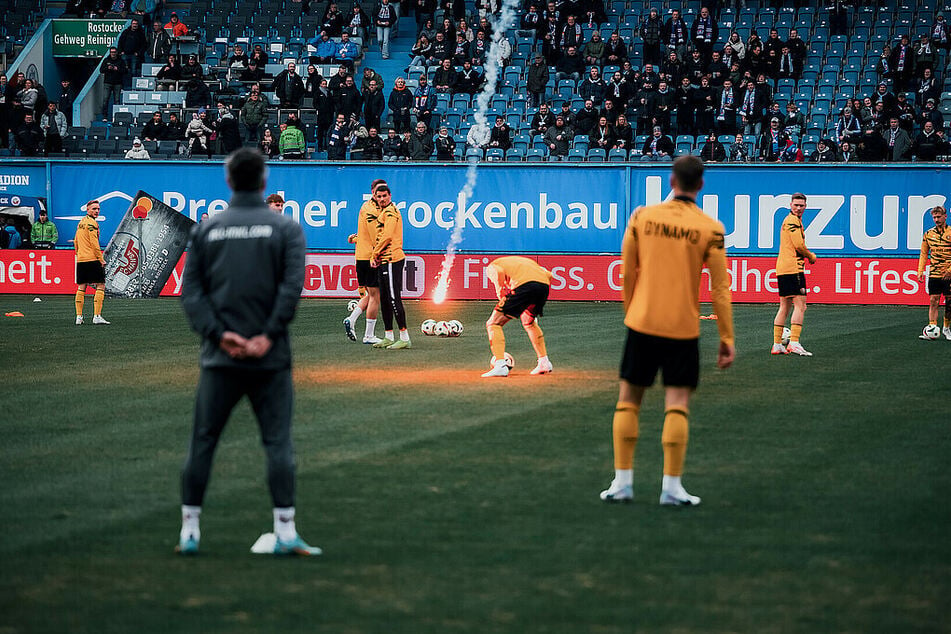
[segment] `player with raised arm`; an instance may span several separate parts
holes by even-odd
[[[803,193],[796,193],[791,196],[790,212],[783,221],[780,233],[780,243],[776,266],[777,287],[780,298],[779,307],[773,323],[773,343],[771,354],[775,355],[792,353],[802,356],[814,356],[800,344],[801,330],[807,306],[807,288],[804,270],[804,263],[807,258],[811,265],[816,262],[817,256],[806,247],[803,227],[801,219],[807,204],[806,197]],[[791,308],[792,310],[790,329],[790,341],[787,347],[783,345],[783,331]]]
[[[505,359],[505,340],[503,326],[514,318],[519,318],[538,357],[537,366],[529,373],[535,375],[552,373],[553,367],[548,357],[543,332],[536,320],[541,316],[550,291],[551,272],[529,258],[518,256],[508,256],[495,259],[487,266],[486,275],[494,286],[499,300],[486,324],[490,348],[495,360],[492,368],[481,377],[508,377],[509,368]]]
[[[343,323],[346,334],[350,340],[356,341],[355,325],[360,315],[366,312],[365,332],[362,340],[364,344],[375,344],[381,341],[375,334],[375,326],[380,303],[378,269],[372,266],[370,261],[376,238],[378,216],[380,209],[372,196],[378,186],[387,184],[384,179],[376,179],[371,184],[371,198],[363,203],[358,214],[357,233],[349,235],[348,242],[355,245],[355,258],[357,279],[360,290],[360,301]]]
[[[381,307],[385,330],[384,339],[374,344],[373,348],[384,348],[392,350],[408,349],[412,347],[406,324],[406,315],[401,296],[405,261],[403,246],[402,218],[400,212],[392,202],[391,192],[387,184],[380,184],[373,190],[373,199],[379,209],[376,222],[376,241],[370,257],[371,266],[378,268]],[[399,341],[394,340],[393,325],[394,317],[399,329]]]
[[[615,476],[608,489],[601,492],[600,498],[607,503],[633,501],[633,460],[639,433],[639,411],[645,391],[653,384],[658,370],[662,370],[665,389],[665,416],[662,434],[664,458],[661,505],[695,506],[701,499],[687,493],[681,482],[688,440],[688,403],[699,381],[699,287],[704,263],[709,269],[712,299],[719,332],[717,366],[723,370],[732,364],[735,354],[730,284],[724,242],[724,226],[705,214],[695,203],[703,184],[703,164],[697,157],[685,156],[674,161],[670,182],[675,197],[667,202],[637,209],[632,215],[622,243],[623,273],[622,295],[627,336],[620,372],[620,390],[613,421],[613,439]]]
[[[942,333],[947,340],[951,340],[951,228],[947,224],[946,209],[940,205],[932,208],[931,213],[935,226],[924,233],[920,253],[918,268],[918,280],[925,282],[925,268],[930,259],[930,267],[927,279],[927,292],[929,296],[929,324],[919,338],[927,340],[938,339],[937,322],[941,295],[945,296],[945,309]]]

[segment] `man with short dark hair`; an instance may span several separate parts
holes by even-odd
[[[127,66],[120,56],[116,47],[110,47],[109,52],[100,66],[100,71],[102,75],[105,94],[101,109],[102,121],[108,121],[110,100],[113,106],[120,104],[123,83],[128,72]]]
[[[192,435],[182,475],[182,527],[177,551],[183,554],[197,554],[200,540],[199,518],[217,444],[234,406],[247,394],[255,413],[267,459],[268,484],[272,500],[275,540],[268,552],[281,555],[320,555],[321,549],[309,546],[295,531],[295,461],[291,434],[293,394],[289,332],[303,286],[306,245],[302,228],[289,217],[273,213],[260,197],[266,186],[267,171],[264,156],[255,150],[244,148],[231,153],[226,163],[227,183],[234,193],[227,210],[193,228],[182,288],[182,304],[191,327],[202,337],[200,370]]]
[[[138,75],[148,46],[146,35],[137,18],[132,18],[129,25],[119,36],[117,46],[122,58],[129,70],[125,87],[131,87],[131,78]]]
[[[55,224],[48,218],[48,213],[46,209],[41,209],[39,213],[37,222],[35,222],[31,228],[30,239],[34,249],[50,249],[54,248],[58,239],[58,231]]]
[[[711,294],[720,337],[716,365],[722,370],[732,365],[735,355],[730,285],[724,241],[725,229],[721,223],[705,215],[695,202],[703,183],[703,163],[694,156],[683,156],[674,162],[669,182],[675,198],[663,203],[637,209],[632,215],[622,243],[623,271],[623,300],[627,340],[621,363],[619,396],[613,419],[613,437],[615,478],[599,496],[608,503],[633,501],[633,458],[639,434],[639,412],[644,393],[654,382],[658,370],[662,370],[665,389],[665,416],[662,435],[664,458],[661,505],[696,506],[701,498],[688,494],[681,482],[688,440],[688,402],[699,381],[699,291],[702,269],[709,268]]]
[[[809,357],[814,355],[804,349],[799,340],[807,304],[807,285],[804,271],[805,259],[811,264],[816,262],[817,256],[806,247],[802,220],[802,216],[806,207],[806,196],[801,193],[794,193],[791,198],[789,215],[784,219],[780,232],[780,246],[775,269],[780,302],[773,326],[773,343],[771,355],[790,354]],[[785,321],[791,310],[789,345],[783,345]]]

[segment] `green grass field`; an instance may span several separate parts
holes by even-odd
[[[197,338],[188,331],[177,300],[106,301],[111,327],[73,326],[72,298],[2,297],[3,312],[22,310],[24,318],[3,318],[0,351],[4,376],[0,458],[0,633],[305,632],[951,632],[951,578],[948,377],[951,343],[918,341],[925,308],[811,307],[802,339],[815,358],[770,357],[772,306],[737,306],[738,356],[734,369],[714,371],[715,323],[703,322],[703,377],[693,405],[685,486],[704,500],[698,509],[660,508],[662,397],[655,389],[644,404],[635,470],[635,504],[608,507],[596,495],[612,478],[611,426],[623,329],[617,304],[552,303],[543,322],[555,373],[547,377],[528,377],[535,358],[517,323],[505,328],[518,367],[509,379],[480,380],[489,358],[483,326],[489,303],[408,303],[415,344],[410,352],[377,351],[343,338],[344,301],[304,301],[294,325],[299,530],[326,555],[306,561],[249,555],[251,542],[272,526],[262,453],[248,404],[239,406],[220,447],[203,515],[202,555],[185,560],[172,554],[179,528],[178,476],[186,447],[197,367]],[[425,338],[414,329],[428,317],[461,319],[468,330],[458,339]]]

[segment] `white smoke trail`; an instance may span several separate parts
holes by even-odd
[[[485,84],[475,99],[474,125],[475,131],[470,133],[473,139],[478,139],[481,145],[487,145],[491,132],[487,116],[491,99],[495,95],[502,67],[500,42],[505,36],[505,31],[514,19],[520,0],[503,0],[499,18],[488,17],[494,33],[486,56],[485,71]],[[458,246],[462,241],[464,226],[463,214],[476,186],[478,178],[478,161],[472,160],[469,165],[466,175],[466,183],[457,195],[455,222],[438,277],[437,285],[433,297],[435,304],[445,301],[450,281],[450,274]]]

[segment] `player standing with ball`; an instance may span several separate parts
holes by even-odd
[[[373,200],[378,208],[376,243],[371,253],[371,266],[377,268],[379,277],[381,307],[385,330],[384,340],[374,344],[373,348],[384,348],[392,350],[408,349],[412,347],[406,324],[406,315],[401,296],[405,261],[405,255],[403,249],[403,236],[402,217],[397,207],[393,204],[389,187],[385,183],[377,186],[373,192]],[[399,341],[394,340],[393,325],[394,316],[399,330]]]
[[[937,330],[937,322],[941,295],[945,296],[945,310],[942,333],[947,340],[951,340],[951,229],[946,222],[947,217],[945,208],[939,205],[932,209],[931,214],[936,226],[924,233],[918,265],[918,277],[920,282],[925,282],[925,267],[930,258],[930,268],[927,280],[927,292],[929,296],[929,326],[933,326],[933,330]],[[937,339],[938,336],[929,336],[923,333],[918,338],[929,340]]]
[[[796,193],[791,196],[790,213],[784,220],[780,232],[780,244],[776,267],[776,273],[780,304],[774,320],[772,354],[796,354],[802,356],[813,356],[811,352],[805,350],[799,341],[807,305],[807,287],[804,269],[804,262],[807,258],[812,265],[818,257],[806,247],[802,222],[801,218],[806,208],[806,196],[801,193]],[[791,308],[790,343],[785,347],[782,342],[783,330]]]

